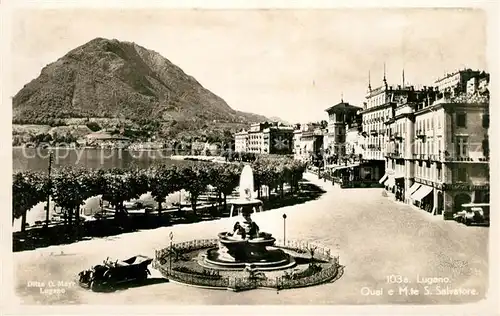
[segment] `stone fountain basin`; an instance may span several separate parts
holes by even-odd
[[[258,238],[250,239],[234,239],[230,236],[228,232],[222,232],[218,234],[220,242],[225,246],[229,248],[247,245],[252,246],[265,247],[274,245],[276,239],[267,233],[260,233]]]

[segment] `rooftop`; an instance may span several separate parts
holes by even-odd
[[[352,105],[346,102],[341,102],[328,108],[325,111],[329,113],[329,112],[333,111],[342,110],[360,110],[363,108],[356,106]]]

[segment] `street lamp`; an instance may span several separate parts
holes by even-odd
[[[283,236],[284,246],[286,246],[286,221],[287,215],[285,214],[283,214]]]
[[[172,259],[173,251],[172,244],[173,236],[173,232],[170,232],[169,236],[170,238],[170,247],[169,264],[169,268],[171,274],[172,268]]]
[[[52,184],[51,181],[51,173],[53,158],[53,153],[52,149],[49,153],[48,175],[48,184],[47,197],[46,214],[45,227],[48,228],[49,221],[50,203],[50,196]]]

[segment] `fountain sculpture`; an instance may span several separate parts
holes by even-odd
[[[207,267],[217,269],[244,269],[246,265],[253,264],[258,270],[272,270],[288,268],[295,265],[294,260],[282,250],[272,247],[275,243],[276,239],[270,234],[265,232],[261,232],[258,225],[252,220],[251,214],[262,211],[262,201],[254,198],[253,172],[251,168],[248,164],[243,169],[240,179],[240,184],[239,188],[240,198],[232,203],[230,214],[230,218],[237,218],[230,232],[222,232],[218,234],[219,241],[218,248],[209,249],[200,264]]]

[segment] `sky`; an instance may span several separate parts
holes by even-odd
[[[438,78],[457,69],[468,68],[488,70],[486,63],[486,13],[478,9],[335,9],[269,10],[120,9],[32,9],[17,9],[12,18],[11,62],[14,70],[11,81],[11,96],[15,95],[26,83],[37,77],[44,66],[55,61],[70,50],[98,37],[134,42],[146,48],[156,51],[194,77],[205,87],[221,97],[234,109],[270,116],[277,116],[289,122],[303,122],[327,119],[325,109],[343,100],[362,107],[370,74],[372,87],[382,85],[384,62],[388,84],[401,84],[403,68],[406,83],[428,85]]]

